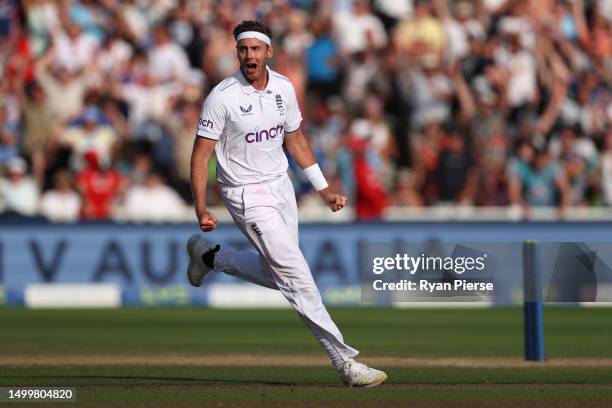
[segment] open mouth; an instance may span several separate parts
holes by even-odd
[[[255,72],[257,68],[257,64],[255,63],[247,63],[245,66],[246,73],[251,74],[255,73]]]

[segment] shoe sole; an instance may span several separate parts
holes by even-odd
[[[195,287],[199,287],[201,286],[203,281],[198,284],[197,284],[192,280],[191,271],[192,270],[194,261],[193,248],[197,239],[197,238],[201,238],[196,234],[192,235],[188,241],[187,246],[187,252],[189,256],[189,262],[187,270],[187,277],[190,284]]]

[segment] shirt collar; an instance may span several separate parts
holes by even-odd
[[[244,93],[248,95],[257,92],[261,92],[266,93],[267,90],[269,90],[272,79],[272,75],[270,70],[267,65],[266,68],[268,75],[268,81],[264,90],[260,91],[256,90],[248,81],[239,67],[233,76],[239,81],[239,83],[241,88]]]

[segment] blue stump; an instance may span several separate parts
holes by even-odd
[[[523,267],[524,305],[524,331],[525,353],[525,360],[530,361],[544,361],[545,357],[544,352],[544,339],[543,320],[541,272],[539,246],[537,241],[525,241],[523,247]]]

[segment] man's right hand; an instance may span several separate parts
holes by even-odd
[[[211,212],[205,211],[198,215],[198,219],[200,227],[200,228],[203,232],[207,232],[211,231],[215,229],[218,222],[218,221],[214,215]]]

